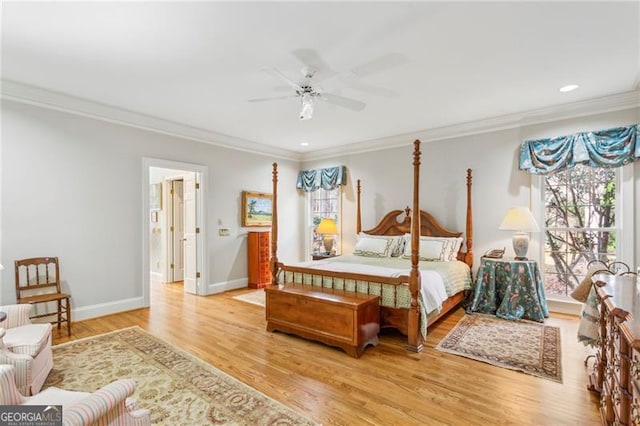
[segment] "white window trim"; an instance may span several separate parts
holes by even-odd
[[[624,223],[624,235],[635,236],[635,219],[633,214],[635,202],[634,173],[634,164],[632,163],[616,170],[616,235],[622,235],[622,229]],[[544,224],[543,179],[543,175],[533,175],[531,180],[530,203],[532,213],[539,224]],[[579,315],[583,304],[576,301],[551,298],[547,296],[549,311]],[[629,265],[634,265],[635,254],[634,249],[634,238],[622,238],[622,244],[618,244],[616,248],[616,259],[620,260]],[[543,242],[544,232],[531,234],[530,249],[532,253],[536,253],[540,263],[544,256],[544,246]],[[544,272],[542,276],[544,281]]]

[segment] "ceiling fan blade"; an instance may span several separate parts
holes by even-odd
[[[275,68],[264,68],[264,71],[268,72],[283,80],[297,91],[302,89],[299,84],[296,83],[290,79],[283,73],[279,70]]]
[[[253,102],[251,103],[269,101],[286,99],[298,97],[297,95],[291,95],[287,96],[281,96],[273,97],[259,98],[249,99],[248,102]]]
[[[318,53],[315,49],[304,48],[300,49],[292,50],[292,54],[301,61],[310,72],[314,75],[314,80],[319,81],[330,77],[336,74]]]
[[[356,67],[351,70],[352,73],[359,77],[363,77],[369,75],[391,68],[408,63],[409,59],[406,56],[399,53],[390,53]]]
[[[366,104],[360,101],[353,99],[333,94],[327,93],[323,93],[319,98],[328,102],[351,110],[360,111],[365,108]]]
[[[398,93],[393,90],[361,82],[358,77],[351,72],[346,73],[340,73],[333,81],[335,82],[330,86],[334,90],[347,87],[360,92],[388,98],[398,97]]]

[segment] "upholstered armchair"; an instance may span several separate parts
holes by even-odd
[[[100,425],[137,426],[144,426],[151,425],[149,410],[136,408],[135,400],[128,397],[134,393],[136,385],[135,381],[128,379],[121,379],[113,382],[92,393],[70,391],[52,387],[48,388],[33,397],[24,397],[19,393],[14,381],[14,366],[0,365],[0,405],[19,405],[62,406],[62,424],[68,426]]]
[[[28,304],[0,306],[0,312],[6,313],[6,319],[0,322],[0,364],[7,364],[15,367],[15,375],[17,388],[24,395],[29,396],[39,392],[53,366],[52,344],[51,335],[52,326],[48,323],[32,323],[29,317],[32,307]]]

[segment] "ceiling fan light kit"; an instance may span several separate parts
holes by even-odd
[[[299,116],[299,120],[307,120],[312,118],[313,114],[313,101],[311,93],[302,93],[301,96],[301,110]]]

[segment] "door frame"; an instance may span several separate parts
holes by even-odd
[[[196,244],[198,269],[200,273],[200,277],[197,282],[197,295],[206,295],[208,279],[208,264],[203,260],[208,259],[207,246],[204,242],[207,234],[206,229],[206,196],[209,179],[208,174],[208,166],[190,163],[147,157],[142,157],[142,189],[142,210],[141,214],[142,232],[142,284],[143,306],[150,307],[150,277],[149,264],[150,260],[149,253],[150,248],[149,215],[150,207],[149,203],[150,187],[149,174],[152,167],[180,170],[195,172],[197,181],[200,182],[200,187],[196,194],[196,201],[197,205],[196,218],[197,224],[201,229]]]

